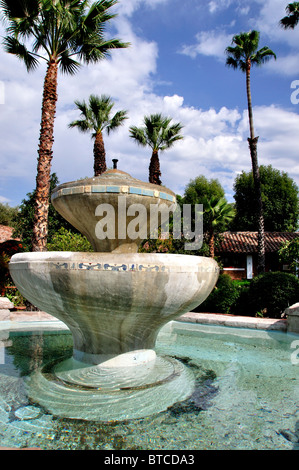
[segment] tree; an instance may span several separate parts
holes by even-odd
[[[51,251],[56,251],[89,252],[93,252],[92,246],[85,236],[79,233],[75,233],[71,230],[67,230],[66,228],[62,227],[57,231],[56,231],[48,244],[48,249]]]
[[[250,132],[249,144],[255,188],[257,194],[258,232],[258,272],[263,272],[265,269],[265,245],[264,230],[263,209],[257,151],[257,147],[258,137],[255,136],[253,120],[253,115],[250,77],[251,79],[251,68],[253,65],[260,66],[273,57],[276,59],[275,53],[266,46],[258,49],[259,45],[260,35],[258,31],[253,30],[247,33],[241,33],[233,37],[232,43],[234,46],[227,47],[226,51],[227,57],[226,64],[235,69],[239,69],[246,74],[246,85],[248,108],[248,112]]]
[[[144,117],[144,127],[140,128],[133,126],[130,127],[130,135],[140,146],[149,146],[152,150],[152,154],[149,167],[149,182],[155,184],[161,185],[161,181],[160,179],[161,175],[159,157],[159,151],[163,151],[173,146],[175,142],[182,139],[184,137],[180,133],[183,127],[180,123],[171,124],[172,119],[161,115],[162,114],[153,114]]]
[[[19,208],[19,210],[14,223],[14,229],[13,237],[20,237],[24,248],[28,251],[32,251],[32,244],[34,221],[34,209],[36,197],[35,190],[32,192],[27,194],[27,198],[23,200]],[[50,200],[50,194],[49,196],[48,226],[48,241],[50,243],[58,230],[62,227],[74,233],[78,233],[78,231],[67,222],[55,209]],[[50,179],[50,193],[52,192],[59,183],[56,173],[52,173]]]
[[[210,198],[206,197],[203,200],[203,207],[205,218],[205,224],[204,226],[208,236],[208,240],[210,255],[213,259],[215,256],[215,234],[224,231],[228,223],[232,221],[235,215],[235,211],[231,204],[227,203],[225,198],[218,199],[216,196]]]
[[[201,175],[189,182],[185,189],[184,197],[179,200],[180,207],[184,204],[190,204],[193,209],[196,204],[203,204],[203,217],[204,243],[208,245],[209,255],[214,258],[215,246],[217,239],[217,234],[227,230],[228,225],[234,217],[235,213],[232,205],[228,203],[225,197],[225,193],[223,188],[217,179],[208,180],[205,176]],[[192,215],[192,224],[194,221],[194,212]]]
[[[127,112],[123,110],[118,112],[111,117],[111,112],[114,105],[110,96],[102,95],[99,97],[94,95],[90,95],[88,104],[84,101],[75,101],[76,106],[81,112],[82,119],[73,121],[69,125],[69,127],[77,127],[82,132],[92,132],[92,138],[94,138],[94,176],[98,176],[106,171],[106,157],[103,136],[103,131],[106,130],[108,134],[116,129],[123,124],[125,119],[127,119]]]
[[[291,241],[288,241],[283,244],[282,245],[279,251],[279,258],[280,262],[284,263],[289,265],[289,268],[292,273],[298,276],[299,268],[299,237]]]
[[[11,207],[7,204],[0,203],[0,224],[8,226],[13,226],[14,224],[15,217],[17,216],[18,211],[18,207]]]
[[[217,179],[212,179],[208,180],[205,176],[201,175],[194,179],[190,180],[185,189],[183,200],[183,204],[189,204],[193,205],[198,204],[202,204],[204,199],[206,198],[210,199],[214,197],[220,199],[224,197],[225,193],[223,188]]]
[[[299,20],[299,2],[294,2],[287,5],[286,10],[287,16],[286,16],[280,20],[280,25],[285,29],[294,29],[297,24],[298,24]]]
[[[33,241],[32,251],[46,251],[48,228],[48,216],[50,181],[54,127],[57,99],[58,67],[64,73],[75,74],[79,67],[81,62],[86,64],[95,63],[107,57],[111,49],[127,47],[127,44],[122,43],[117,39],[106,39],[104,35],[106,23],[116,16],[108,11],[116,4],[118,0],[98,0],[91,4],[88,0],[1,0],[0,5],[2,9],[4,20],[8,22],[7,33],[3,43],[6,51],[16,56],[23,61],[28,71],[34,70],[42,59],[46,61],[47,69],[44,82],[36,183],[36,196],[34,216]],[[78,58],[80,62],[76,61],[74,57]]]
[[[295,232],[298,228],[299,206],[299,190],[293,179],[289,177],[286,172],[281,172],[270,165],[266,166],[260,165],[260,177],[263,206],[263,210],[265,231],[290,232]],[[254,231],[256,226],[256,195],[252,172],[243,172],[236,177],[234,185],[234,196],[235,202],[236,216],[232,225],[231,229],[239,231]]]

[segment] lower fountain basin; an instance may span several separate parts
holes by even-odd
[[[217,263],[209,258],[185,255],[153,254],[132,254],[53,252],[18,253],[11,258],[10,267],[11,276],[20,292],[34,305],[64,322],[72,332],[74,343],[74,358],[90,364],[98,364],[121,354],[137,350],[149,350],[154,348],[157,335],[163,325],[196,307],[204,301],[213,289],[218,278],[219,270]]]
[[[139,418],[165,410],[175,403],[186,399],[193,393],[195,381],[192,371],[175,358],[158,357],[154,350],[157,335],[162,326],[203,302],[216,284],[219,272],[217,263],[213,259],[183,255],[51,252],[15,254],[11,259],[10,268],[11,275],[19,291],[33,304],[64,322],[69,328],[73,337],[73,358],[38,369],[27,379],[28,395],[33,402],[37,402],[54,415],[80,419],[95,419],[95,409],[98,420],[106,421]]]

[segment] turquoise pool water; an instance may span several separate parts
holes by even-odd
[[[21,330],[0,329],[0,447],[36,447],[44,449],[154,450],[233,450],[237,449],[260,450],[299,450],[299,336],[278,332],[171,322],[162,329],[157,341],[156,350],[158,354],[174,357],[192,369],[196,379],[195,393],[187,400],[173,406],[164,412],[146,418],[129,421],[103,423],[81,420],[66,419],[53,416],[28,399],[26,389],[26,377],[42,365],[54,360],[72,356],[72,338],[68,331],[61,329],[23,326]]]

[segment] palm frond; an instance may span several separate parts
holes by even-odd
[[[125,120],[128,119],[127,112],[128,111],[123,110],[122,111],[118,111],[111,119],[109,125],[107,126],[107,130],[108,134],[116,129],[121,125],[123,125]]]
[[[72,75],[76,74],[78,70],[81,66],[81,64],[70,57],[68,51],[64,51],[61,55],[60,53],[59,65],[62,72],[63,73]]]
[[[137,126],[131,126],[129,130],[130,134],[130,137],[134,139],[137,143],[139,145],[145,147],[147,144],[147,140],[146,135],[144,131],[144,129],[136,127]]]
[[[286,16],[280,20],[280,25],[285,29],[294,29],[295,27],[299,22],[299,2],[294,2],[287,5],[286,10],[287,16]]]
[[[84,101],[75,101],[75,104],[81,112],[82,120],[72,122],[70,127],[78,127],[82,132],[82,126],[84,131],[91,130],[95,131],[92,137],[95,137],[99,131],[102,132],[105,128],[108,134],[121,125],[124,119],[126,119],[126,111],[118,111],[111,119],[110,115],[114,104],[110,96],[106,95],[97,96],[93,94],[89,96],[88,104]]]
[[[80,120],[76,120],[71,122],[68,127],[70,128],[74,128],[74,127],[78,128],[79,131],[84,133],[90,131],[90,127],[88,122],[86,119],[82,119]]]
[[[276,60],[276,54],[267,46],[265,46],[256,52],[256,54],[251,58],[252,63],[259,66],[269,61],[272,57]]]
[[[33,54],[28,51],[24,44],[20,43],[16,38],[9,36],[8,36],[4,38],[3,43],[5,51],[16,56],[24,62],[27,69],[29,71],[35,70],[39,63],[37,59]]]
[[[260,37],[260,32],[253,30],[246,33],[243,32],[233,37],[232,42],[235,46],[235,47],[230,46],[226,48],[226,52],[227,56],[226,65],[231,67],[235,69],[239,69],[244,72],[246,72],[247,68],[251,66],[251,64],[257,65],[261,65],[269,60],[273,57],[276,59],[275,53],[267,46],[264,47],[259,50],[258,49]]]

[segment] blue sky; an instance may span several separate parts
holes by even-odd
[[[141,125],[145,114],[160,112],[183,124],[184,139],[160,155],[163,184],[181,195],[190,180],[201,174],[218,179],[224,188],[228,200],[233,202],[233,186],[235,178],[242,170],[249,171],[251,167],[247,138],[249,134],[245,82],[244,74],[225,67],[225,50],[235,34],[255,29],[261,32],[260,47],[267,45],[277,54],[277,60],[252,70],[252,91],[256,134],[260,136],[258,151],[259,163],[285,171],[299,184],[298,138],[299,128],[299,104],[291,103],[291,83],[299,78],[299,26],[293,31],[283,31],[277,23],[285,14],[286,0],[210,0],[120,0],[116,8],[118,16],[111,24],[111,35],[132,43],[130,48],[113,52],[110,60],[82,68],[75,77],[59,76],[59,97],[56,115],[54,153],[52,170],[56,172],[61,183],[93,175],[92,141],[90,137],[68,127],[68,123],[79,116],[73,102],[77,99],[87,99],[90,94],[108,94],[115,100],[115,110],[126,109],[130,115],[124,127],[109,136],[105,136],[106,153],[108,166],[112,166],[112,158],[119,158],[119,168],[140,179],[147,181],[151,150],[139,147],[130,139],[128,129],[130,125]],[[28,74],[23,64],[14,57],[7,54],[0,48],[0,83],[4,88],[4,103],[0,105],[0,202],[6,202],[13,206],[19,204],[35,186],[42,90],[45,67],[43,62],[36,72]]]

